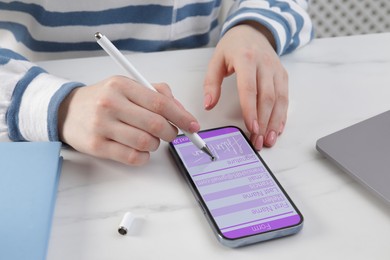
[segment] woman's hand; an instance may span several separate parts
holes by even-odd
[[[170,90],[166,84],[155,84],[156,92],[142,86],[138,83],[126,77],[120,76],[115,76],[96,84],[75,89],[62,103],[59,110],[59,135],[61,140],[79,151],[99,157],[109,159],[130,165],[143,165],[150,159],[150,153],[159,148],[160,140],[171,141],[176,137],[178,130],[173,124],[182,129],[189,132],[195,132],[201,129],[196,119],[180,105],[178,101],[174,99]]]
[[[210,62],[204,85],[204,105],[206,109],[212,109],[218,102],[221,92],[221,85],[224,78],[236,72],[237,80],[237,85],[242,113],[246,127],[250,133],[250,138],[256,149],[260,150],[264,145],[270,147],[274,145],[277,139],[278,135],[282,133],[287,118],[288,100],[288,76],[286,71],[282,65],[273,47],[273,38],[270,32],[259,24],[252,22],[238,25],[227,31],[216,47],[215,52]]]

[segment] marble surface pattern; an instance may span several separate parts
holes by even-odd
[[[238,249],[230,249],[219,244],[169,154],[166,143],[162,143],[147,166],[136,168],[94,158],[76,152],[70,149],[63,149],[64,163],[59,188],[49,248],[48,259],[224,259],[390,259],[389,235],[390,231],[390,207],[323,158],[315,149],[315,143],[318,138],[357,122],[390,109],[390,33],[314,40],[310,45],[281,58],[290,76],[290,104],[288,121],[284,132],[273,149],[263,149],[260,153],[305,217],[304,229],[296,235]],[[128,56],[150,82],[168,82],[175,95],[199,120],[204,129],[226,125],[236,125],[243,128],[234,77],[224,80],[221,101],[212,112],[203,111],[202,82],[212,48],[134,55]],[[107,57],[42,62],[38,63],[50,72],[90,84],[122,71]],[[132,211],[136,217],[134,225],[127,237],[117,234],[117,227],[126,211]]]

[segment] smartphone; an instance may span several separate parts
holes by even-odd
[[[170,142],[169,148],[181,172],[185,178],[217,238],[224,245],[230,247],[238,247],[297,233],[303,227],[303,216],[292,201],[258,153],[253,147],[241,129],[234,126],[227,126],[218,128],[201,131],[198,133],[206,143],[216,158],[213,162],[207,154],[199,150],[185,135],[178,135],[176,139]]]

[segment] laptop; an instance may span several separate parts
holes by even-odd
[[[316,149],[328,159],[380,197],[386,201],[390,206],[390,110],[353,125],[324,137],[319,139],[316,144]]]

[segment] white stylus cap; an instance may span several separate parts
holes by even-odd
[[[119,225],[118,230],[119,234],[124,235],[126,235],[131,227],[131,226],[134,221],[134,215],[130,212],[126,212],[120,224]]]

